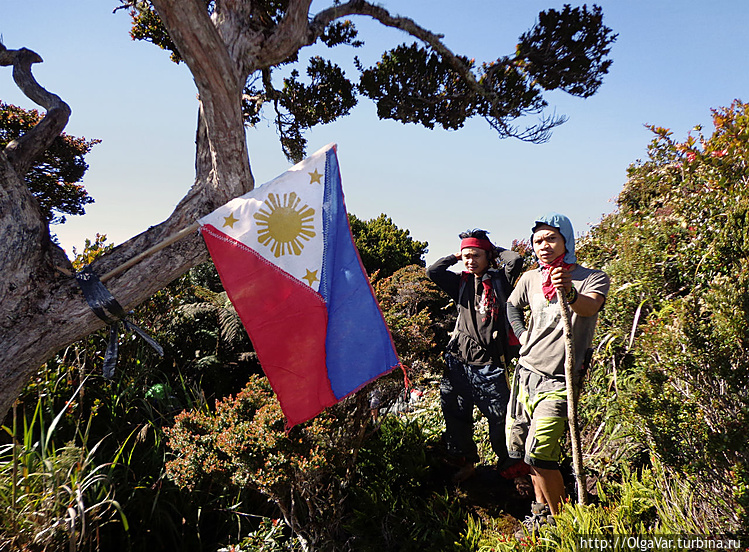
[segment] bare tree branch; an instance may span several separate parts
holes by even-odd
[[[71,112],[69,106],[58,96],[49,92],[37,83],[31,72],[31,65],[44,61],[38,54],[25,48],[17,50],[10,50],[0,43],[0,66],[13,66],[13,77],[20,90],[30,99],[47,110],[45,117],[30,131],[23,136],[11,142],[6,146],[5,151],[9,161],[18,175],[22,177],[30,169],[38,155],[45,151],[56,137],[61,133],[68,121]]]
[[[459,75],[463,77],[474,91],[481,94],[486,92],[476,80],[475,76],[461,58],[452,52],[442,41],[444,35],[434,33],[420,26],[410,18],[392,15],[386,9],[363,0],[352,0],[349,2],[326,9],[317,14],[310,25],[313,35],[317,39],[322,33],[327,25],[334,20],[351,15],[362,15],[369,16],[386,26],[402,30],[426,44],[442,56]]]

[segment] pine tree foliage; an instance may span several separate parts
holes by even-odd
[[[565,121],[565,117],[542,114],[547,106],[543,91],[559,89],[583,98],[595,94],[611,64],[607,56],[616,37],[603,23],[603,14],[599,6],[573,8],[566,4],[561,11],[551,9],[541,12],[535,25],[521,36],[515,52],[478,65],[466,56],[452,53],[441,41],[440,36],[420,27],[410,19],[391,15],[385,8],[362,0],[338,3],[310,19],[317,35],[310,38],[310,45],[318,40],[329,47],[342,46],[357,48],[365,44],[349,15],[371,16],[385,25],[401,29],[421,41],[397,46],[382,54],[381,60],[366,68],[356,56],[352,61],[359,74],[358,82],[347,76],[340,66],[319,56],[310,57],[306,68],[307,82],[300,80],[300,71],[295,68],[277,84],[278,68],[301,63],[297,52],[281,62],[259,67],[249,78],[244,90],[243,109],[246,124],[254,125],[262,121],[264,106],[270,106],[284,153],[296,162],[304,158],[306,146],[305,131],[317,125],[328,123],[350,113],[361,95],[375,101],[379,118],[420,124],[428,128],[460,129],[468,118],[482,117],[503,137],[514,137],[533,142],[543,142],[549,139],[551,130]],[[169,36],[150,2],[125,2],[133,21],[131,35],[134,39],[149,41],[170,52],[172,60],[179,63],[184,59]],[[289,1],[262,1],[246,3],[246,23],[255,31],[270,34],[281,26],[291,7]],[[538,122],[518,127],[511,122],[527,115],[540,115]],[[207,13],[215,15],[216,1],[205,1]]]

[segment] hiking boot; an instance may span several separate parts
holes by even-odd
[[[520,540],[530,536],[531,537],[538,536],[541,525],[555,525],[555,520],[549,509],[548,505],[543,503],[533,502],[530,516],[526,516],[525,520],[521,523],[521,527],[515,534],[516,539]]]

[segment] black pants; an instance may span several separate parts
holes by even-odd
[[[510,394],[504,367],[495,365],[479,366],[465,364],[447,352],[445,356],[447,371],[440,384],[442,410],[446,426],[445,438],[449,454],[463,456],[468,462],[478,462],[479,458],[476,445],[473,439],[473,411],[475,405],[488,420],[490,443],[498,459],[499,468],[508,463],[505,433],[505,417]]]

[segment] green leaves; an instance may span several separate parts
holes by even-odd
[[[617,37],[610,29],[603,25],[603,17],[601,8],[594,5],[592,11],[588,11],[587,6],[573,8],[566,4],[561,12],[552,9],[540,13],[538,23],[529,31],[522,35],[517,50],[517,57],[526,60],[528,74],[537,80],[539,85],[547,90],[560,89],[575,96],[588,97],[594,94],[602,83],[602,77],[607,73],[612,61],[606,58],[610,51],[610,47]]]
[[[355,215],[349,214],[349,222],[354,240],[364,266],[371,278],[384,278],[390,276],[399,269],[414,264],[425,267],[423,256],[427,250],[428,243],[415,240],[410,236],[409,230],[399,229],[390,218],[383,213],[375,219],[364,221],[358,219]]]
[[[585,7],[572,9],[567,4],[561,13],[553,9],[540,13],[538,24],[521,36],[514,58],[506,56],[482,65],[478,75],[474,74],[474,61],[459,55],[452,60],[426,47],[402,45],[385,53],[376,65],[362,71],[359,87],[361,93],[376,101],[379,117],[407,123],[417,123],[431,129],[437,124],[448,130],[460,129],[467,119],[474,116],[483,116],[501,137],[514,137],[534,142],[542,142],[548,139],[550,129],[564,122],[564,117],[542,117],[539,123],[523,129],[514,128],[511,121],[529,114],[540,114],[547,105],[541,91],[559,89],[576,96],[589,97],[597,91],[612,62],[606,58],[616,37],[603,23],[601,8],[594,6],[592,12]],[[455,64],[463,64],[463,72],[457,69]],[[475,78],[479,85],[470,83]]]
[[[532,113],[540,113],[547,104],[535,84],[517,61],[506,57],[482,65],[478,73],[477,85],[473,86],[443,57],[415,43],[409,46],[402,45],[385,53],[376,65],[362,71],[359,87],[360,92],[376,102],[379,118],[397,120],[403,123],[416,123],[431,129],[438,125],[447,130],[458,130],[469,117],[482,116],[498,131],[501,137],[514,136],[540,141],[545,132],[523,133],[512,128],[507,121]],[[461,56],[458,58],[468,72],[473,70],[474,61]],[[564,120],[557,118],[547,122],[553,126]],[[542,125],[544,130],[548,130],[548,125]]]
[[[277,126],[280,133],[283,150],[287,157],[297,162],[303,160],[306,143],[302,132],[318,124],[326,124],[348,114],[357,102],[353,86],[340,67],[318,56],[310,59],[307,69],[310,84],[300,83],[298,71],[293,70],[289,78],[284,79],[284,87],[279,95],[278,104],[286,113],[277,109]]]
[[[342,21],[336,21],[328,25],[324,30],[321,36],[321,40],[329,47],[345,44],[355,47],[361,47],[364,43],[356,39],[358,32],[351,20],[346,20]]]
[[[25,183],[38,202],[45,220],[53,224],[63,224],[66,219],[65,215],[85,215],[84,205],[94,202],[82,185],[78,184],[88,169],[85,157],[100,140],[74,137],[63,133],[55,139],[24,177]],[[0,147],[4,148],[7,144],[25,134],[40,122],[43,117],[35,110],[25,110],[16,106],[0,102]]]
[[[692,489],[714,489],[693,506],[695,519],[705,510],[721,529],[746,524],[749,501],[731,486],[732,474],[745,472],[749,453],[745,437],[749,421],[749,261],[749,146],[749,105],[736,100],[731,106],[713,111],[715,131],[707,137],[699,127],[682,142],[675,140],[667,128],[651,127],[655,136],[649,147],[649,158],[628,168],[628,181],[618,199],[618,211],[606,217],[581,247],[585,260],[603,268],[612,276],[612,289],[599,325],[599,333],[616,336],[620,349],[611,355],[610,364],[619,367],[620,394],[621,420],[669,469],[681,472]],[[633,317],[639,306],[643,306],[631,346],[625,345],[634,325]]]
[[[305,131],[319,124],[325,124],[348,114],[357,102],[356,93],[361,94],[375,101],[379,118],[423,125],[430,130],[438,126],[448,130],[459,130],[470,117],[483,117],[501,138],[512,137],[537,143],[547,141],[552,129],[566,120],[563,116],[542,114],[547,105],[542,91],[560,89],[579,97],[589,97],[597,91],[612,62],[607,57],[616,36],[604,25],[600,7],[572,8],[567,4],[561,12],[552,9],[541,13],[535,26],[520,37],[515,53],[478,66],[467,56],[454,53],[434,34],[409,19],[392,15],[384,8],[367,3],[347,3],[344,17],[355,15],[370,16],[385,25],[403,30],[421,42],[403,44],[385,52],[377,64],[365,68],[356,57],[353,62],[361,74],[356,84],[337,66],[319,57],[312,58],[307,69],[308,83],[301,82],[299,69],[293,69],[279,90],[273,73],[281,66],[299,63],[299,49],[319,41],[329,47],[343,45],[361,47],[358,32],[350,19],[336,19],[332,11],[339,3],[311,18],[310,27],[294,29],[311,42],[300,42],[282,53],[262,50],[266,44],[285,43],[287,38],[275,36],[288,10],[288,1],[238,2],[231,7],[224,6],[223,22],[235,17],[240,22],[235,30],[245,42],[252,43],[253,59],[237,60],[248,73],[242,106],[246,124],[253,125],[259,123],[264,105],[271,104],[282,149],[290,160],[299,161],[306,155]],[[126,3],[133,21],[131,37],[149,41],[169,51],[174,62],[182,61],[180,55],[149,2]],[[512,122],[526,115],[540,115],[538,122],[519,128]],[[204,0],[208,14],[214,13],[214,1]]]
[[[458,73],[440,56],[415,43],[409,46],[403,44],[383,54],[381,61],[369,69],[359,68],[362,72],[359,87],[360,92],[376,102],[378,115],[382,119],[393,119],[405,123],[417,123],[431,129],[437,124],[446,129],[454,130],[462,127],[466,119],[476,113],[478,99]],[[472,64],[467,58],[461,58],[468,68]]]

